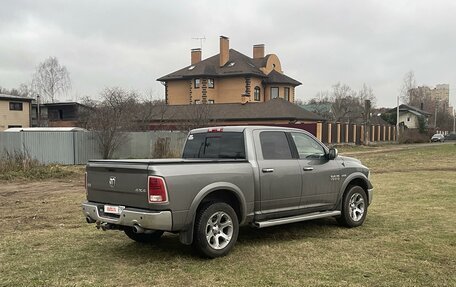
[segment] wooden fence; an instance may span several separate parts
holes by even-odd
[[[343,123],[316,123],[316,133],[314,134],[318,139],[327,144],[361,144],[396,141],[396,127],[391,125],[366,125]]]

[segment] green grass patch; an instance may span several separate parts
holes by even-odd
[[[158,244],[147,245],[137,244],[118,231],[103,232],[86,223],[79,207],[85,196],[81,175],[77,180],[69,178],[27,182],[10,182],[0,185],[0,286],[294,286],[456,286],[456,208],[456,177],[451,165],[456,163],[455,145],[442,145],[429,148],[360,155],[360,159],[373,170],[372,179],[375,188],[373,204],[369,208],[369,214],[363,226],[351,229],[339,227],[332,218],[261,229],[242,227],[237,245],[228,256],[211,260],[197,258],[191,248],[180,244],[177,235],[167,233]],[[442,170],[431,170],[439,166]]]

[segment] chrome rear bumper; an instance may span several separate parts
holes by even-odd
[[[126,226],[132,226],[137,225],[145,229],[161,230],[166,231],[172,231],[172,215],[171,211],[158,211],[134,210],[127,208],[123,209],[119,217],[120,218],[101,216],[99,208],[103,208],[103,205],[89,202],[82,203],[82,210],[85,217],[89,217],[95,221],[103,222],[117,225]]]

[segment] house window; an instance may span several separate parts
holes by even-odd
[[[194,88],[200,88],[201,79],[197,78],[195,78],[194,81]]]
[[[409,122],[410,121],[410,117],[407,117],[407,121]]]
[[[8,125],[8,128],[22,128],[22,125]]]
[[[207,79],[207,84],[208,88],[214,88],[214,79]]]
[[[208,100],[208,104],[214,104],[214,100]]]
[[[201,104],[201,101],[199,100],[195,100],[194,103],[197,104]]]
[[[289,87],[285,87],[284,90],[284,98],[286,101],[290,101],[290,89]]]
[[[279,88],[277,87],[271,87],[271,99],[274,99],[279,97]]]
[[[254,100],[256,101],[260,101],[260,89],[257,85],[254,89]]]
[[[19,102],[10,102],[9,105],[9,110],[20,111],[24,110],[23,109],[23,103]]]

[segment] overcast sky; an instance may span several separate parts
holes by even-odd
[[[232,1],[201,0],[183,1],[148,1],[144,0],[106,1],[83,0],[71,1],[12,1],[0,0],[0,87],[13,88],[30,81],[36,66],[47,57],[55,55],[69,70],[73,88],[68,97],[75,99],[85,96],[98,97],[99,92],[106,86],[118,86],[142,92],[152,90],[157,96],[163,96],[165,90],[155,79],[190,64],[190,48],[199,47],[199,42],[191,38],[206,36],[203,45],[203,59],[219,52],[219,35],[230,37],[230,47],[252,57],[252,44],[265,43],[267,53],[276,53],[280,59],[284,73],[304,83],[296,90],[298,99],[309,100],[319,91],[329,89],[334,83],[341,82],[359,90],[364,82],[372,87],[377,98],[377,106],[394,106],[404,73],[413,69],[418,84],[433,86],[440,83],[450,83],[450,102],[456,104],[456,38],[456,0],[440,1],[382,1],[351,0],[337,1]]]

